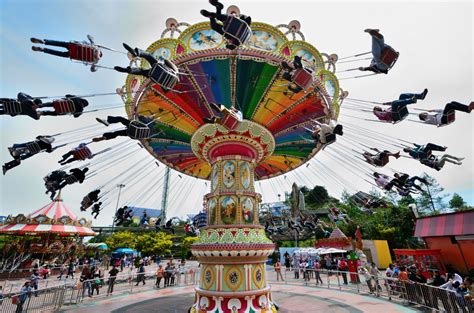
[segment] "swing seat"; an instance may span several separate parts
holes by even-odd
[[[223,117],[220,123],[230,130],[234,130],[235,129],[240,125],[241,121],[239,117],[233,112],[227,108],[223,107],[221,110],[223,114]]]
[[[250,27],[246,22],[235,16],[229,15],[224,23],[223,31],[227,35],[238,41],[239,45],[244,44],[249,40],[252,34],[252,31]]]
[[[69,175],[65,177],[65,180],[67,184],[72,184],[78,181],[76,177],[73,175]]]
[[[3,108],[7,114],[12,115],[17,115],[22,113],[22,110],[21,105],[18,101],[12,100],[4,103],[3,104]]]
[[[92,157],[92,153],[90,149],[86,146],[76,149],[73,151],[73,155],[74,159],[79,160],[84,160],[88,159]]]
[[[335,142],[336,140],[336,135],[334,134],[329,134],[325,136],[326,142],[325,146],[326,145],[329,145]]]
[[[60,115],[64,115],[74,113],[76,112],[76,108],[74,102],[71,100],[67,100],[63,99],[61,100],[57,100],[53,101],[53,105],[55,112],[59,114]]]
[[[36,141],[32,142],[26,143],[26,147],[31,154],[36,154],[40,152],[41,150],[41,148],[38,142]]]
[[[446,114],[445,114],[447,122],[446,123],[437,125],[439,127],[443,127],[448,125],[454,122],[455,120],[455,111],[453,110],[451,111],[450,111]]]
[[[393,112],[392,110],[392,123],[395,124],[405,119],[409,114],[407,107],[408,106],[401,106],[397,112]]]
[[[381,63],[382,63],[388,67],[387,70],[390,70],[394,65],[398,59],[399,55],[400,54],[391,47],[392,46],[388,46],[383,49],[383,50],[380,57]]]
[[[313,83],[313,76],[311,72],[307,69],[303,68],[299,69],[296,69],[292,77],[292,82],[303,89],[303,90],[307,90]]]
[[[179,82],[178,71],[177,67],[173,63],[166,59],[163,59],[164,63],[157,62],[150,71],[149,77],[151,81],[165,88],[169,89],[173,89],[175,85]]]
[[[99,60],[101,55],[100,51],[97,47],[90,44],[79,42],[73,42],[75,41],[69,43],[68,47],[70,59],[82,62],[88,64],[93,63],[97,63]]]
[[[129,125],[127,132],[129,137],[133,139],[140,139],[138,140],[150,138],[150,135],[151,131],[147,124],[137,120],[133,120]]]

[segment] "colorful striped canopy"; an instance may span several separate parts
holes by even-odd
[[[53,234],[64,236],[93,236],[97,234],[91,229],[91,222],[83,218],[78,219],[64,204],[61,198],[59,196],[54,201],[27,215],[20,214],[15,217],[8,217],[4,225],[0,226],[0,235],[30,235]]]
[[[256,167],[255,179],[263,179],[283,174],[303,164],[318,152],[311,134],[315,119],[324,122],[337,118],[339,88],[337,79],[333,73],[325,69],[322,57],[316,49],[304,41],[289,41],[276,27],[256,22],[252,24],[253,35],[249,44],[233,51],[226,49],[220,35],[210,30],[209,23],[201,23],[191,26],[182,33],[178,39],[163,38],[154,43],[146,50],[155,55],[168,58],[180,69],[179,83],[171,90],[161,88],[160,86],[140,77],[129,75],[125,86],[128,95],[136,96],[125,96],[129,115],[136,118],[138,115],[153,116],[155,123],[152,139],[143,142],[150,153],[167,165],[183,173],[208,180],[211,169],[208,163],[195,156],[191,148],[191,139],[196,130],[204,124],[204,119],[214,117],[211,103],[236,108],[241,111],[244,119],[253,121],[267,128],[274,137],[276,145],[274,152]],[[288,82],[282,78],[283,70],[280,62],[285,61],[291,63],[295,55],[300,55],[313,72],[314,82],[308,89],[297,93],[288,91]],[[143,61],[142,66],[147,67],[147,62]]]
[[[459,212],[425,217],[417,219],[415,229],[414,237],[428,237],[451,236],[474,235],[474,211],[468,211],[464,212]]]

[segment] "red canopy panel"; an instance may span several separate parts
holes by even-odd
[[[440,215],[421,218],[417,219],[415,229],[414,237],[428,237],[449,236],[474,235],[474,211],[468,211],[466,212],[459,212]]]

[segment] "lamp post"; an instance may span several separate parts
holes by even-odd
[[[116,186],[120,189],[119,190],[116,206],[115,211],[115,213],[113,217],[112,232],[113,233],[114,233],[115,223],[115,219],[118,209],[119,202],[121,193],[121,189],[126,186],[123,184],[119,184]]]

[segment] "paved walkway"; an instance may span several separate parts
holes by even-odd
[[[365,296],[352,293],[313,287],[278,284],[272,284],[272,291],[273,297],[280,307],[279,313],[305,313],[319,311],[336,313],[341,312],[373,312],[377,313],[386,312],[418,312],[415,310],[395,303],[372,297]],[[62,312],[87,313],[99,312],[103,313],[108,312],[121,313],[144,312],[179,313],[186,312],[193,301],[194,295],[194,287],[177,287],[173,288],[148,290],[130,294],[123,294],[86,300],[82,304],[63,308]]]

